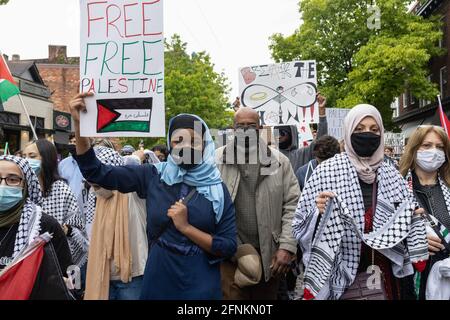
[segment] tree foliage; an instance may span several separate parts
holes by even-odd
[[[382,114],[387,128],[392,129],[392,112],[390,105],[396,97],[409,89],[415,97],[429,100],[438,93],[436,85],[430,83],[427,78],[429,72],[427,68],[430,58],[441,54],[442,50],[437,45],[441,36],[439,17],[425,19],[412,13],[408,13],[406,8],[410,0],[379,0],[375,2],[380,14],[380,28],[373,28],[376,21],[376,11],[370,10],[373,0],[302,0],[299,5],[303,22],[293,35],[285,37],[280,34],[274,34],[271,38],[270,48],[274,59],[278,61],[287,61],[297,59],[317,59],[321,91],[329,97],[329,105],[347,108],[353,107],[357,103],[370,103],[378,107]]]
[[[187,52],[187,44],[183,42],[178,35],[174,35],[170,41],[166,42],[165,61],[165,95],[166,117],[166,125],[168,124],[168,120],[174,116],[181,113],[190,113],[200,116],[207,124],[211,128],[222,128],[231,125],[233,114],[229,106],[227,95],[229,91],[229,87],[227,79],[223,73],[218,73],[214,71],[214,66],[208,54],[204,52],[194,53],[190,56]],[[124,138],[120,140],[122,144],[130,144],[137,147],[141,138]],[[165,138],[159,139],[143,139],[147,147],[159,143],[165,144]]]

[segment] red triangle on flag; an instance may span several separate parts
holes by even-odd
[[[13,84],[17,86],[12,76],[5,60],[2,54],[0,54],[0,80],[5,79],[3,80],[7,80]]]
[[[109,125],[120,117],[120,113],[117,112],[108,108],[97,102],[98,115],[97,118],[97,130],[98,132],[105,128],[105,127]]]
[[[32,254],[12,267],[0,277],[0,300],[28,300],[33,289],[44,255],[44,244],[34,250]]]

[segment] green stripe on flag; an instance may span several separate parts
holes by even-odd
[[[0,80],[0,98],[1,102],[5,102],[11,97],[20,93],[20,91],[17,86],[16,86],[7,80],[1,79]]]
[[[150,128],[150,126],[149,122],[135,121],[122,121],[118,122],[115,122],[107,126],[99,131],[99,133],[120,132],[143,132],[148,133]]]

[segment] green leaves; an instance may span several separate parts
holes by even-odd
[[[0,5],[3,5],[8,3],[10,1],[8,0],[0,0]]]
[[[373,17],[373,12],[367,9],[374,1],[364,0],[301,0],[300,5],[300,12],[304,21],[293,35],[284,37],[280,34],[274,34],[271,38],[270,48],[274,59],[278,61],[286,61],[296,59],[317,59],[318,65],[320,90],[328,96],[329,105],[349,108],[358,103],[371,103],[381,110],[387,129],[392,128],[392,111],[389,104],[404,91],[409,90],[418,98],[431,99],[437,92],[436,85],[430,83],[427,78],[429,72],[427,68],[429,59],[444,52],[436,46],[441,36],[439,18],[426,19],[407,12],[408,1],[400,0],[379,0],[375,2],[380,10],[381,28],[377,30],[369,28],[368,23]]]
[[[182,41],[179,35],[175,35],[166,43],[165,62],[165,93],[166,115],[166,125],[171,117],[181,113],[190,113],[201,116],[210,128],[222,128],[232,124],[233,114],[230,110],[227,95],[229,91],[228,81],[224,74],[220,74],[214,71],[214,67],[208,54],[204,52],[198,52],[191,55],[187,54],[187,44]],[[165,144],[165,138],[160,139],[144,139],[146,147],[158,143]],[[123,138],[120,142],[130,144],[136,147],[141,139],[139,138]]]

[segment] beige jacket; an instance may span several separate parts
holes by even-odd
[[[257,188],[256,201],[256,207],[260,248],[263,267],[266,282],[270,279],[271,275],[270,268],[272,258],[278,249],[284,249],[294,254],[297,252],[297,246],[296,241],[292,234],[292,222],[300,194],[299,186],[291,165],[288,158],[273,148],[269,148],[269,153],[265,162],[261,161],[267,165],[261,165],[261,171],[262,177]],[[227,161],[227,148],[232,147],[229,145],[216,149],[216,162],[221,174],[222,178],[228,189],[232,199],[234,202],[240,182],[240,172],[236,164],[232,163],[234,159]]]

